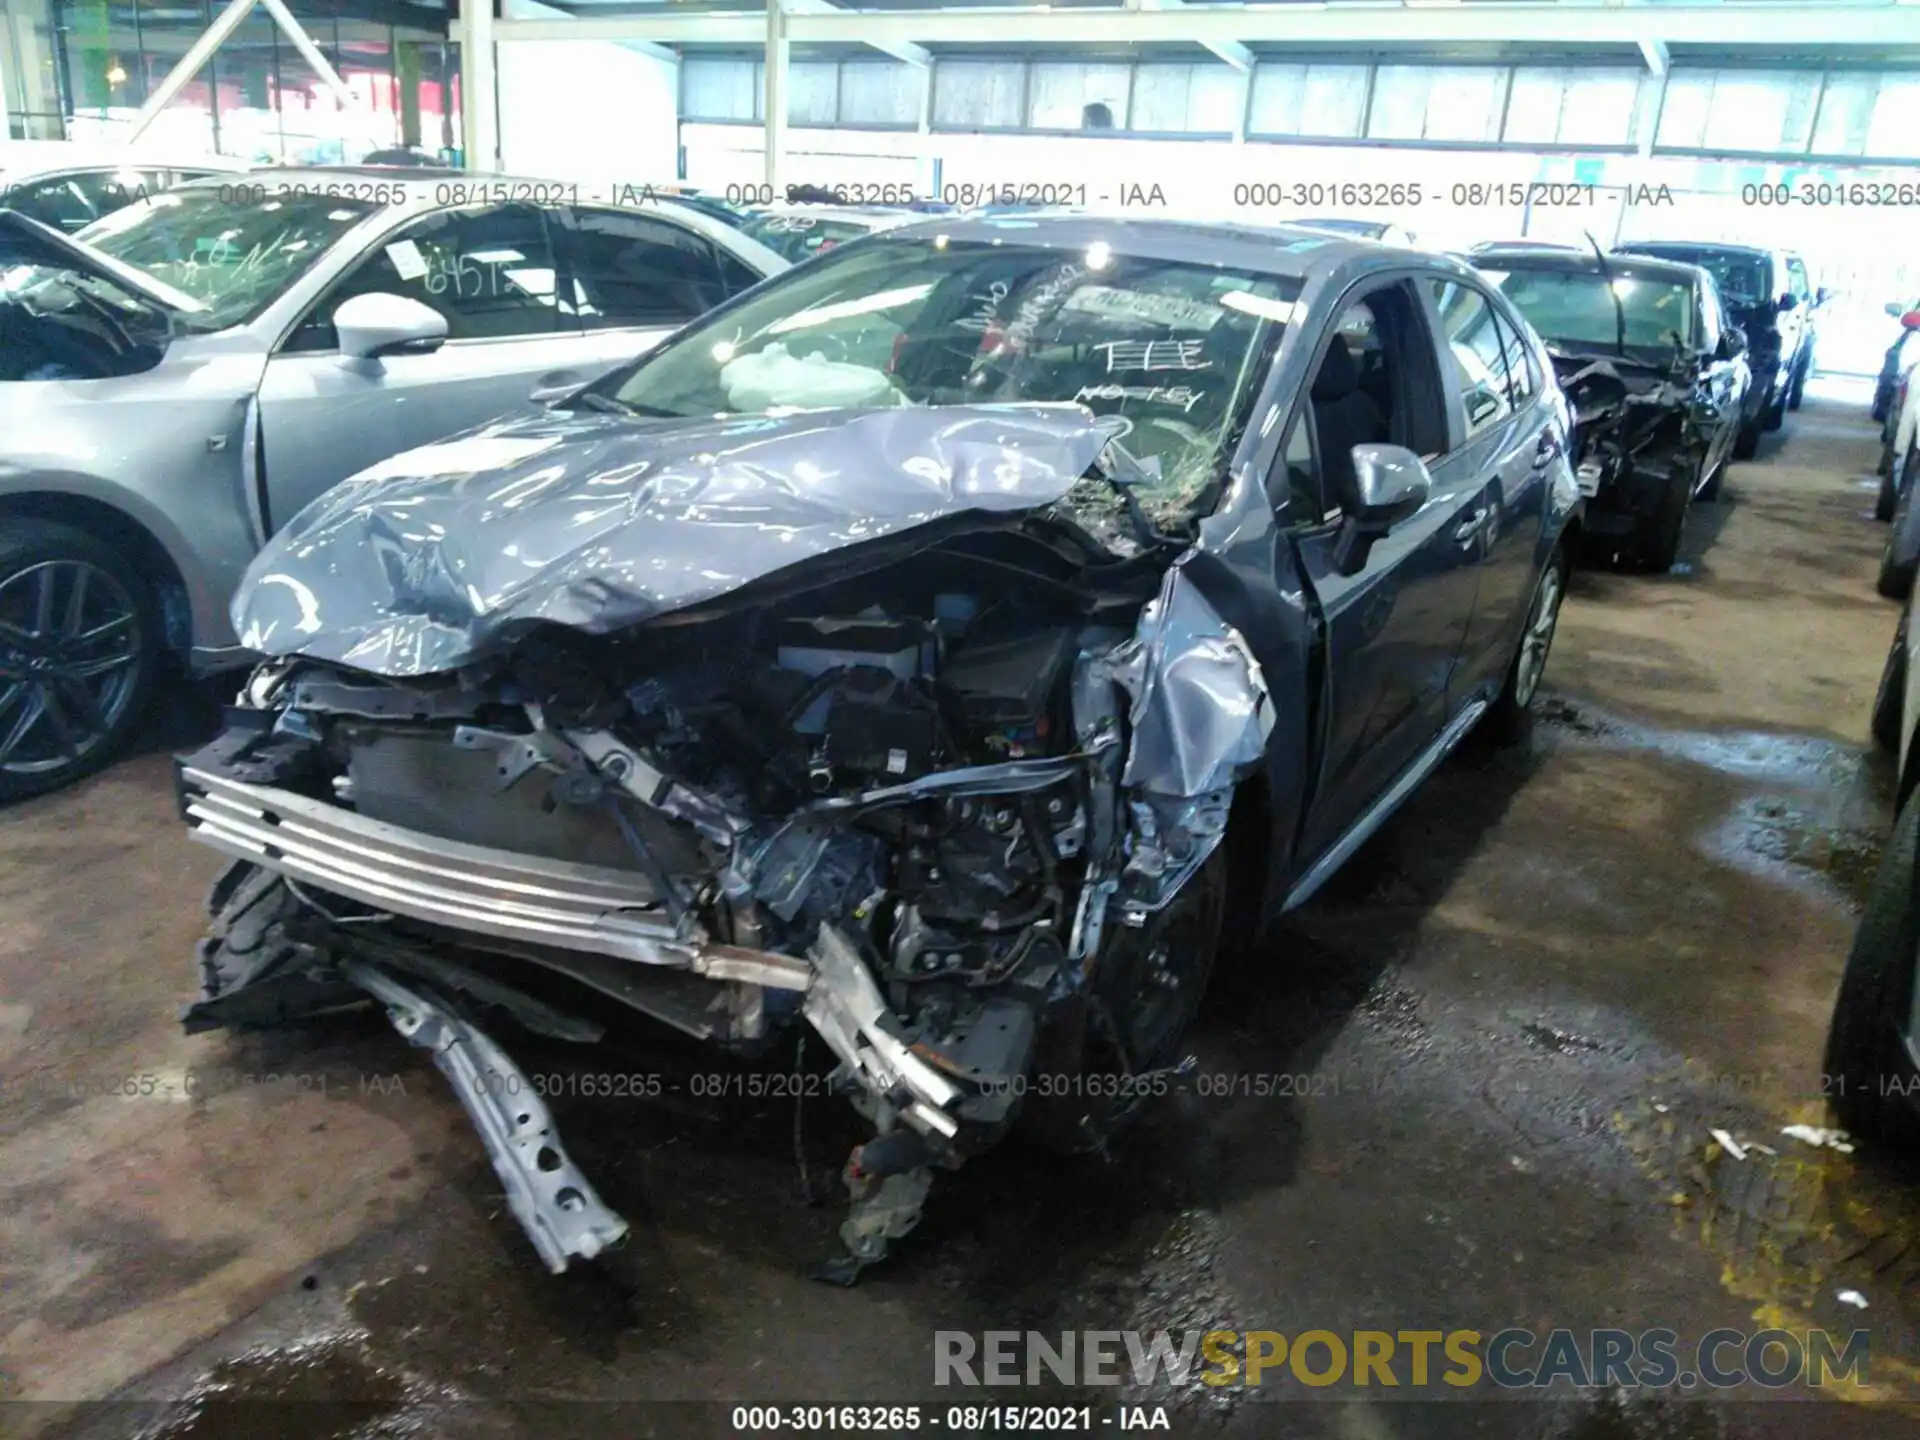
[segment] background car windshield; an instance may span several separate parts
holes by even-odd
[[[364,200],[334,196],[302,195],[234,199],[233,187],[208,185],[167,192],[104,217],[78,234],[75,238],[200,300],[207,309],[181,322],[193,329],[213,330],[248,322],[281,294],[338,239],[378,207]]]
[[[1257,273],[1111,253],[1099,243],[1085,251],[916,237],[878,240],[836,251],[764,287],[747,301],[684,333],[609,385],[619,400],[649,415],[698,416],[840,406],[873,407],[1025,402],[1077,403],[1116,421],[1116,434],[1152,477],[1138,495],[1145,510],[1157,519],[1184,518],[1220,471],[1299,293],[1299,282]]]
[[[1677,343],[1689,347],[1696,345],[1693,296],[1690,285],[1616,272],[1611,279],[1594,272],[1520,268],[1509,271],[1483,270],[1546,341],[1561,349],[1618,353],[1621,338],[1620,325],[1623,316],[1627,350],[1670,351]]]
[[[755,217],[741,227],[744,233],[770,248],[787,260],[797,263],[840,244],[867,234],[870,227],[846,220],[831,220],[809,215],[769,214]]]
[[[1713,276],[1723,299],[1730,303],[1745,305],[1765,303],[1769,298],[1768,267],[1764,256],[1703,246],[1664,245],[1642,248],[1663,258],[1701,266]]]

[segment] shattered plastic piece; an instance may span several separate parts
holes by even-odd
[[[1744,1161],[1747,1156],[1747,1148],[1734,1139],[1730,1133],[1723,1129],[1716,1129],[1709,1130],[1710,1137],[1735,1161]]]
[[[1847,1289],[1837,1292],[1836,1298],[1842,1303],[1858,1309],[1867,1309],[1869,1304],[1867,1299],[1861,1292],[1851,1289]]]
[[[1782,1127],[1781,1134],[1816,1147],[1831,1148],[1841,1153],[1853,1153],[1854,1147],[1844,1132],[1837,1129],[1799,1124]]]

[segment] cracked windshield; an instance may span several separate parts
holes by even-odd
[[[1688,285],[1622,273],[1612,275],[1543,269],[1484,270],[1548,343],[1561,350],[1617,354],[1634,351],[1665,352],[1695,344],[1692,294]]]
[[[920,406],[1032,402],[1081,404],[1105,421],[1139,468],[1127,467],[1130,491],[1149,520],[1164,527],[1192,520],[1215,490],[1267,363],[1292,313],[1299,282],[1261,274],[1115,254],[1098,242],[1084,250],[1000,244],[948,244],[943,237],[862,241],[823,257],[650,357],[612,392],[619,402],[645,415],[674,417],[814,408]],[[1091,522],[1120,503],[1109,488],[1083,486],[1072,503]]]

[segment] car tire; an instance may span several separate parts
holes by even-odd
[[[1913,1111],[1890,1091],[1889,1079],[1898,1079],[1901,1089],[1910,1089],[1914,1072],[1894,1027],[1909,1010],[1920,927],[1920,907],[1915,906],[1916,853],[1920,848],[1920,795],[1903,805],[1870,890],[1839,986],[1826,1047],[1821,1083],[1835,1117],[1851,1136],[1869,1145],[1891,1148],[1911,1148],[1920,1134]]]
[[[1787,408],[1797,411],[1802,408],[1804,393],[1811,367],[1811,354],[1804,354],[1795,368],[1787,397]]]
[[[1744,460],[1753,458],[1757,452],[1764,419],[1764,413],[1752,420],[1741,424],[1736,432],[1732,453],[1734,458]]]
[[[1873,514],[1876,521],[1891,522],[1898,508],[1899,492],[1890,470],[1881,474]]]
[[[1017,1134],[1037,1148],[1061,1155],[1099,1152],[1135,1118],[1148,1099],[1164,1092],[1164,1076],[1154,1076],[1174,1064],[1182,1041],[1198,1013],[1221,946],[1229,879],[1227,844],[1223,841],[1166,907],[1137,928],[1109,918],[1091,986],[1065,1004],[1042,1032],[1016,1124]],[[1139,1004],[1142,996],[1167,1007],[1156,1015]]]
[[[1906,486],[1899,492],[1893,512],[1876,579],[1876,591],[1887,599],[1904,600],[1912,588],[1917,567],[1914,561],[1902,563],[1896,559],[1897,546],[1904,527],[1908,522],[1913,497],[1912,486]],[[1911,454],[1908,461],[1909,467],[1915,462]]]
[[[1686,521],[1692,498],[1691,484],[1670,482],[1653,516],[1646,524],[1638,557],[1640,568],[1649,573],[1665,573],[1677,562],[1684,535]]]
[[[1777,432],[1782,428],[1785,418],[1788,397],[1787,392],[1776,388],[1769,391],[1767,403],[1763,406],[1760,417],[1762,429],[1767,432]]]
[[[1898,752],[1902,728],[1902,712],[1906,680],[1908,618],[1903,612],[1888,653],[1877,688],[1870,720],[1870,732],[1876,745],[1890,755]]]
[[[35,518],[0,521],[0,803],[51,792],[100,770],[119,754],[138,732],[165,669],[163,616],[150,580],[110,546],[77,527]]]
[[[1488,731],[1498,743],[1517,743],[1528,735],[1540,682],[1549,658],[1570,571],[1565,545],[1555,549],[1536,584],[1523,629],[1501,691],[1485,719]]]
[[[236,861],[223,871],[210,890],[207,905],[211,925],[197,952],[202,999],[186,1011],[187,1029],[199,1030],[222,1026],[249,1027],[269,1025],[366,1002],[365,993],[328,974],[329,955],[298,932],[310,916],[284,876],[250,862]]]

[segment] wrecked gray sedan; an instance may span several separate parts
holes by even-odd
[[[1059,1149],[1100,1148],[1177,1064],[1221,940],[1310,895],[1479,719],[1523,717],[1551,645],[1578,503],[1552,371],[1498,295],[1453,261],[1323,235],[1058,217],[932,221],[852,243],[719,309],[641,361],[553,407],[396,457],[338,487],[294,519],[257,559],[233,605],[237,633],[265,656],[217,740],[179,765],[182,806],[196,838],[237,859],[216,887],[191,1027],[270,1024],[373,997],[457,1084],[527,1234],[554,1270],[616,1242],[626,1228],[573,1161],[502,1043],[497,1023],[587,1042],[628,1009],[741,1053],[806,1026],[833,1052],[838,1086],[874,1128],[844,1172],[852,1200],[834,1276],[849,1279],[916,1223],[933,1177],[1019,1129]]]

